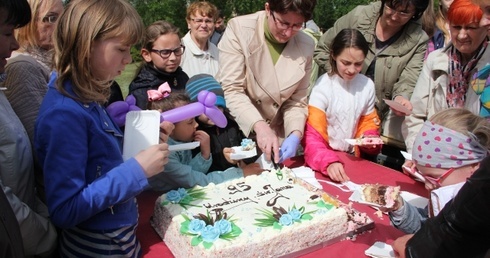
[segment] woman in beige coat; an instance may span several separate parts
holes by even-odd
[[[306,96],[311,72],[314,43],[309,36],[300,31],[304,23],[312,18],[316,0],[290,1],[268,0],[265,4],[265,10],[253,14],[237,17],[230,20],[219,45],[220,55],[220,69],[217,76],[224,90],[227,106],[246,136],[251,137],[255,134],[258,147],[265,153],[267,160],[273,159],[278,162],[293,156],[303,135],[307,112]],[[279,150],[279,141],[284,138],[284,142]]]

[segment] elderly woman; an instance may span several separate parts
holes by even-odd
[[[325,72],[330,71],[329,59],[330,46],[333,39],[338,32],[345,28],[354,28],[359,29],[370,45],[370,49],[364,61],[361,73],[369,77],[374,81],[377,101],[376,106],[381,122],[382,135],[389,136],[396,139],[395,143],[402,143],[402,138],[399,131],[399,126],[389,126],[388,120],[401,121],[397,117],[403,118],[406,113],[394,110],[388,115],[389,108],[383,99],[393,100],[410,110],[412,109],[409,100],[414,88],[423,65],[424,57],[427,47],[428,37],[418,20],[428,6],[428,0],[383,0],[364,6],[359,6],[337,20],[334,25],[320,38],[313,58]],[[390,128],[398,128],[390,132]]]
[[[450,25],[451,43],[446,47],[432,52],[428,57],[411,98],[411,102],[413,106],[413,113],[405,119],[402,125],[407,151],[411,154],[417,134],[425,121],[438,111],[452,107],[464,108],[479,116],[482,105],[479,96],[472,88],[470,82],[473,74],[490,62],[490,50],[487,50],[487,34],[485,28],[478,25],[483,13],[479,6],[468,0],[455,0],[451,5],[448,11],[448,20]],[[406,162],[409,167],[412,162]]]
[[[314,43],[310,37],[300,31],[304,23],[312,18],[316,0],[267,0],[265,4],[265,10],[231,19],[219,44],[220,54],[220,70],[217,77],[223,88],[227,105],[232,115],[246,136],[256,138],[257,145],[266,155],[268,161],[274,152],[273,158],[277,162],[286,159],[295,155],[299,142],[303,135],[307,113],[306,97],[312,66],[312,59]],[[279,141],[284,140],[279,151]]]
[[[182,57],[181,67],[186,74],[190,77],[203,73],[215,76],[219,69],[218,51],[217,46],[210,42],[210,38],[213,34],[216,20],[218,16],[218,9],[211,3],[204,1],[196,1],[191,3],[187,9],[186,21],[188,25],[189,31],[182,39],[182,43],[186,49]]]

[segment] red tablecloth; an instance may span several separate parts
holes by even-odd
[[[305,255],[302,257],[317,257],[321,256],[336,257],[365,257],[364,251],[377,241],[390,243],[398,237],[402,236],[403,232],[399,231],[390,225],[390,221],[387,215],[380,218],[374,214],[375,210],[368,206],[360,204],[354,203],[353,207],[359,211],[364,212],[374,220],[375,224],[375,228],[356,237],[355,240],[345,240],[325,247]],[[403,191],[407,191],[422,196],[427,197],[428,193],[423,184],[414,180],[399,172],[386,167],[339,152],[338,154],[344,163],[347,172],[352,181],[359,184],[364,183],[378,183],[390,185],[399,185]],[[143,256],[148,258],[159,257],[172,257],[170,251],[151,226],[149,220],[152,214],[156,199],[162,193],[150,192],[145,192],[138,196],[139,210],[139,224],[137,235],[142,245],[143,251]],[[325,191],[337,197],[343,202],[348,203],[350,194],[342,191],[335,187],[324,183],[321,183]],[[296,167],[304,165],[303,157],[296,157],[284,163],[289,167]],[[317,173],[317,179],[330,180],[318,173]]]

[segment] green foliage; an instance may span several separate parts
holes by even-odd
[[[357,6],[360,5],[364,5],[368,4],[374,0],[317,0],[317,4],[315,9],[313,18],[315,22],[319,27],[325,31],[332,27],[337,19],[346,14]]]

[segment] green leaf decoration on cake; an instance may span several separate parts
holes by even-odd
[[[230,241],[239,236],[243,232],[231,219],[227,219],[227,214],[219,211],[216,212],[216,217],[212,217],[208,210],[206,214],[199,214],[191,218],[183,214],[184,220],[181,224],[180,230],[180,234],[192,236],[191,241],[191,246],[196,246],[202,243],[204,248],[209,249],[217,239],[222,239]]]
[[[176,189],[178,190],[172,190],[168,192],[167,193],[165,197],[167,197],[160,203],[164,206],[167,205],[171,203],[176,204],[178,204],[186,210],[189,206],[200,207],[199,205],[195,205],[191,204],[193,201],[198,200],[202,200],[206,199],[205,196],[206,194],[203,188],[197,188],[199,189],[194,188],[186,190],[187,189],[181,188]]]
[[[317,203],[317,207],[324,208],[328,210],[333,209],[331,208],[336,207],[333,204],[325,202],[326,201],[320,200]]]
[[[298,209],[294,206],[287,210],[282,207],[272,207],[272,211],[265,209],[257,209],[264,218],[259,218],[255,219],[256,221],[255,225],[261,227],[272,227],[279,230],[284,226],[290,226],[296,223],[301,223],[302,220],[310,220],[314,217],[310,214],[316,211],[305,212],[305,208],[304,206]]]

